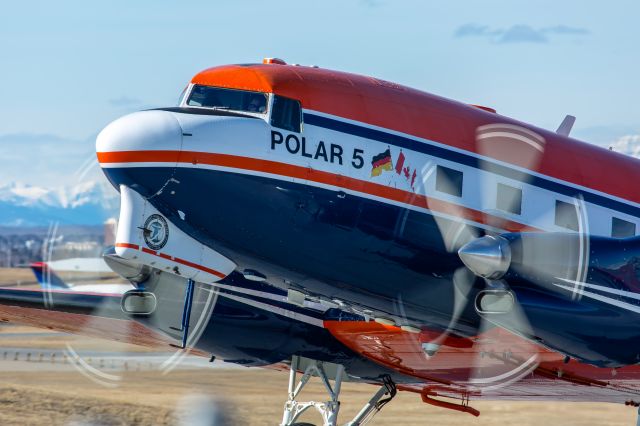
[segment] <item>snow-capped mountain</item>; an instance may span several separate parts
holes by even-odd
[[[46,188],[14,182],[0,187],[0,226],[47,226],[55,221],[61,225],[96,225],[101,224],[108,218],[117,216],[119,204],[119,197],[117,192],[109,183],[102,181],[87,181],[76,185],[53,188]]]

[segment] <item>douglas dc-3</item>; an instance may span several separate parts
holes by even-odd
[[[234,363],[288,370],[291,377],[281,425],[294,425],[306,408],[318,409],[326,426],[338,424],[340,384],[345,380],[377,385],[371,400],[348,425],[364,424],[400,391],[416,393],[422,402],[479,416],[472,400],[553,400],[620,403],[636,407],[640,404],[640,193],[633,183],[640,180],[640,163],[635,159],[569,138],[574,118],[568,115],[554,133],[499,115],[491,108],[460,103],[376,78],[295,65],[271,57],[258,64],[220,66],[200,72],[189,82],[176,106],[132,113],[109,124],[97,137],[97,157],[105,175],[122,196],[116,244],[104,254],[108,265],[136,286],[122,296],[54,293],[45,307],[38,291],[2,290],[1,319],[149,345],[172,345]],[[329,395],[325,403],[299,401],[300,392],[312,375],[324,382]]]

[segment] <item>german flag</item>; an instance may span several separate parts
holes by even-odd
[[[371,163],[372,164],[371,177],[375,177],[380,175],[384,171],[392,171],[393,167],[391,155],[389,147],[387,150],[373,157]]]

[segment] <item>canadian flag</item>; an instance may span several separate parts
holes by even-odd
[[[400,151],[398,158],[396,161],[395,170],[398,175],[400,175],[402,171],[405,159],[405,157],[402,151]]]

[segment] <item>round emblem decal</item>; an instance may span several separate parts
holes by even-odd
[[[165,218],[158,214],[152,214],[145,222],[143,231],[144,239],[148,247],[154,250],[158,250],[164,247],[168,241],[169,233],[168,223]]]

